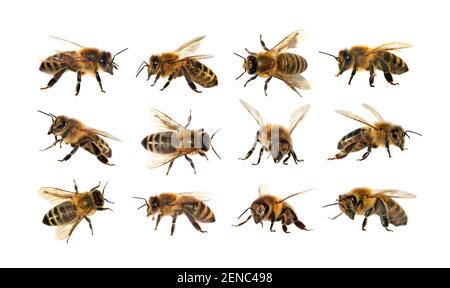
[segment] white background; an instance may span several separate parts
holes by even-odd
[[[1,8],[2,43],[1,96],[2,138],[1,161],[3,170],[0,206],[0,266],[115,267],[234,267],[449,266],[448,183],[448,51],[447,28],[449,24],[445,1],[380,1],[372,2],[350,1],[274,1],[268,2],[192,1],[76,1],[14,1]],[[208,161],[194,156],[198,174],[194,175],[188,163],[183,159],[176,161],[169,176],[165,177],[166,167],[150,170],[145,167],[150,155],[139,144],[144,136],[153,131],[149,108],[158,108],[184,125],[191,108],[193,115],[192,127],[213,131],[222,127],[213,142],[223,161],[210,152]],[[259,33],[263,34],[267,46],[271,47],[291,32],[303,28],[307,34],[300,48],[291,51],[303,55],[310,65],[303,75],[311,82],[312,90],[302,92],[302,99],[275,78],[269,85],[269,98],[263,95],[263,80],[252,81],[244,90],[243,85],[248,75],[237,81],[233,79],[242,72],[242,61],[231,52],[245,53],[244,48],[259,52]],[[54,228],[42,225],[42,217],[52,207],[36,193],[41,186],[50,186],[73,190],[72,178],[77,180],[81,190],[88,190],[100,181],[109,183],[106,196],[117,204],[110,205],[114,212],[99,212],[92,217],[95,233],[92,238],[86,222],[77,227],[69,245],[54,239]],[[195,95],[183,79],[177,79],[163,92],[158,91],[166,81],[160,80],[154,88],[142,77],[134,78],[138,65],[152,54],[172,50],[198,35],[207,35],[198,52],[216,56],[203,62],[219,76],[219,86]],[[337,152],[336,145],[340,138],[361,125],[334,113],[334,109],[346,109],[371,120],[371,115],[360,106],[365,101],[380,111],[385,118],[424,135],[407,139],[405,152],[392,147],[393,158],[389,159],[384,149],[376,149],[365,162],[356,162],[363,152],[353,154],[341,161],[330,162],[326,160]],[[395,228],[393,233],[385,232],[377,217],[370,218],[367,232],[361,232],[362,217],[352,220],[342,217],[333,222],[326,217],[338,214],[337,207],[322,209],[322,205],[333,202],[339,195],[359,186],[400,189],[416,194],[419,198],[399,200],[409,215],[409,226]],[[116,59],[121,68],[114,76],[101,74],[106,95],[101,93],[94,77],[83,77],[80,95],[74,98],[76,75],[68,71],[52,89],[41,91],[51,77],[38,71],[40,61],[57,50],[75,49],[72,45],[52,39],[48,35],[56,35],[82,44],[116,52],[126,47],[131,48]],[[375,80],[376,89],[368,86],[368,72],[359,72],[348,87],[349,72],[336,79],[337,65],[332,58],[318,54],[318,49],[336,54],[339,49],[358,44],[375,46],[392,41],[414,43],[414,48],[404,50],[400,56],[409,64],[410,72],[393,78],[401,84],[395,87],[388,84],[380,72]],[[296,166],[276,165],[265,157],[259,167],[250,165],[257,159],[257,152],[247,161],[238,161],[252,145],[258,125],[238,102],[240,98],[250,103],[270,121],[287,124],[291,111],[309,102],[312,109],[293,134],[295,153],[306,161]],[[198,233],[183,216],[179,218],[174,238],[170,236],[170,219],[163,219],[157,232],[143,210],[135,211],[142,203],[130,197],[136,196],[147,197],[165,191],[209,191],[215,199],[208,203],[216,215],[217,223],[201,225],[209,234]],[[46,135],[51,119],[36,112],[36,109],[75,117],[88,125],[117,135],[123,142],[109,141],[113,150],[112,167],[103,165],[82,149],[67,163],[56,162],[70,151],[68,145],[45,152],[37,151],[52,143],[53,138]],[[302,220],[314,232],[304,232],[290,225],[291,235],[285,235],[277,224],[277,234],[250,223],[240,228],[230,227],[257,196],[259,183],[266,183],[279,197],[310,188],[316,189],[306,195],[289,200]]]

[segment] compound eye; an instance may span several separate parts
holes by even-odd
[[[156,68],[159,66],[159,62],[156,60],[155,59],[152,63],[153,67]]]
[[[351,61],[351,56],[349,55],[348,54],[345,58],[345,62],[348,63]]]
[[[391,135],[393,139],[397,139],[398,138],[398,134],[396,130],[393,130],[391,133]]]
[[[66,127],[67,123],[66,121],[62,121],[57,127],[57,128],[61,129]]]
[[[357,201],[356,197],[355,196],[351,196],[350,199],[354,207],[356,205]]]

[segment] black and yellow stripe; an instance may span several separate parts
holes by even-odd
[[[70,202],[65,202],[56,206],[52,209],[44,216],[43,221],[44,224],[50,226],[58,226],[63,225],[69,223],[75,219],[76,217],[76,209],[74,205]]]
[[[380,53],[379,58],[380,59],[388,66],[389,70],[384,72],[389,72],[393,74],[402,74],[408,71],[409,69],[406,63],[399,57],[391,53],[387,52],[384,52]],[[383,70],[382,67],[377,67],[381,70]]]
[[[278,72],[284,74],[299,74],[306,70],[308,65],[306,59],[296,54],[290,53],[281,53],[277,58],[277,62]]]
[[[193,81],[198,84],[205,88],[208,88],[213,87],[218,85],[218,81],[217,77],[214,72],[205,65],[196,60],[189,60],[187,65],[186,67]]]
[[[387,211],[389,222],[395,226],[398,226],[407,225],[408,219],[408,218],[405,211],[404,210],[397,202],[390,198],[385,198],[385,203],[387,207]]]
[[[176,135],[172,132],[161,132],[159,133],[151,134],[143,139],[141,143],[145,149],[155,153],[162,154],[171,154],[177,152],[177,148],[171,143],[176,139],[177,139]]]
[[[200,201],[193,203],[188,204],[190,205],[185,205],[185,209],[198,221],[204,223],[210,223],[215,222],[215,217],[212,211],[207,205]]]

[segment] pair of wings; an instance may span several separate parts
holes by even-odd
[[[266,185],[262,184],[260,184],[258,191],[259,191],[259,195],[260,197],[266,195],[271,195],[270,190]],[[278,203],[281,203],[295,196],[301,195],[306,193],[314,189],[309,189],[304,191],[292,194],[278,201]]]
[[[100,130],[88,127],[82,127],[80,130],[96,134],[113,140],[118,141],[120,142],[121,140],[115,136],[107,132]]]
[[[409,48],[413,46],[412,45],[407,43],[399,42],[392,42],[390,43],[384,44],[373,49],[370,49],[368,53],[369,54],[373,54],[381,52],[398,51],[401,49]]]
[[[76,193],[57,188],[49,187],[44,187],[39,190],[39,194],[45,199],[49,201],[52,205],[56,206],[62,203],[67,201],[71,201],[76,194]],[[58,226],[56,232],[56,238],[59,240],[63,240],[69,237],[70,232],[81,222],[83,218],[77,217],[72,222],[65,224],[67,225]]]
[[[292,134],[293,130],[296,128],[299,123],[305,116],[309,110],[310,106],[306,105],[299,108],[292,113],[288,127],[287,127],[290,134]],[[267,125],[267,123],[260,113],[259,111],[258,111],[249,104],[243,100],[239,100],[244,107],[253,117],[262,129],[263,128]]]
[[[171,203],[172,205],[179,204],[187,204],[191,203],[196,202],[189,198],[194,198],[194,199],[202,202],[206,202],[211,201],[211,194],[204,192],[184,192],[182,193],[175,194],[177,195],[177,199],[176,201]]]
[[[375,190],[373,194],[371,195],[376,196],[386,196],[392,198],[416,198],[416,196],[414,194],[407,192],[394,189],[387,189],[383,190]]]
[[[298,47],[299,43],[304,39],[305,33],[303,30],[297,30],[290,34],[279,43],[269,50],[268,52],[275,53],[281,53],[285,50]],[[284,75],[278,74],[273,76],[280,80],[284,81],[288,86],[298,88],[304,90],[309,90],[311,87],[308,81],[302,76],[298,74],[294,75]]]
[[[188,130],[180,124],[164,113],[155,109],[151,109],[151,113],[152,113],[155,119],[156,125],[159,129],[163,131],[167,131],[176,133]],[[188,153],[177,152],[170,154],[163,154],[165,155],[153,153],[152,159],[148,162],[147,167],[151,169],[159,167],[164,165],[174,160],[179,157],[186,155]]]
[[[346,117],[354,120],[364,124],[372,128],[377,130],[377,128],[375,126],[364,119],[363,118],[356,115],[351,112],[347,111],[340,110],[336,110],[335,112],[342,115]],[[382,117],[380,113],[375,109],[369,105],[367,104],[362,104],[363,107],[368,110],[376,117],[378,121],[383,122],[385,121]]]
[[[195,60],[208,59],[213,57],[210,55],[192,55],[198,48],[200,46],[201,42],[206,36],[200,36],[191,40],[184,44],[174,51],[178,56],[180,59],[172,63],[180,62],[186,60]]]

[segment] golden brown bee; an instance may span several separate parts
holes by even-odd
[[[77,79],[76,92],[75,97],[79,94],[81,82],[81,77],[85,74],[90,74],[95,75],[102,92],[106,92],[103,89],[99,71],[102,71],[113,75],[113,70],[118,69],[118,65],[114,61],[115,57],[129,48],[127,48],[115,54],[114,56],[109,52],[95,48],[86,48],[76,43],[56,37],[53,38],[73,44],[81,48],[79,51],[73,51],[59,52],[49,57],[42,62],[39,69],[44,72],[54,76],[48,83],[46,87],[41,88],[42,90],[50,88],[55,84],[66,71],[72,71],[77,73]]]
[[[375,48],[371,48],[362,45],[358,46],[354,46],[349,49],[340,50],[338,57],[328,53],[320,52],[320,53],[331,56],[337,60],[339,67],[339,73],[335,76],[340,76],[347,70],[352,69],[351,77],[348,83],[350,85],[354,76],[358,70],[365,70],[370,72],[369,85],[374,88],[375,69],[383,71],[386,81],[393,85],[398,85],[398,83],[394,83],[393,80],[392,74],[399,75],[408,71],[408,65],[399,57],[390,52],[412,47],[410,44],[397,42],[393,42],[391,43],[385,44]]]
[[[118,138],[106,132],[87,127],[82,123],[79,120],[65,116],[56,116],[52,114],[43,112],[38,110],[39,112],[52,118],[52,124],[48,132],[48,135],[54,134],[55,138],[55,142],[45,149],[40,151],[45,151],[55,146],[59,143],[61,148],[63,142],[72,146],[73,150],[63,158],[60,162],[68,161],[75,153],[81,147],[90,153],[96,156],[99,161],[110,166],[114,166],[114,164],[109,164],[108,160],[112,155],[112,151],[109,145],[98,135],[118,141],[121,141]]]
[[[217,153],[212,145],[212,140],[218,131],[216,131],[211,137],[204,129],[196,130],[189,130],[187,129],[191,122],[192,118],[191,113],[188,118],[188,122],[184,127],[182,126],[165,114],[152,108],[152,113],[156,120],[158,125],[162,127],[162,131],[146,136],[141,143],[144,148],[156,154],[152,161],[147,165],[151,169],[156,168],[169,163],[168,169],[166,175],[168,175],[174,161],[178,158],[182,156],[189,162],[195,173],[196,171],[193,160],[188,155],[199,155],[208,159],[206,154],[211,148],[220,160],[220,157]]]
[[[186,80],[190,88],[197,93],[202,93],[198,91],[195,84],[196,83],[205,88],[213,87],[218,85],[218,81],[217,77],[212,70],[197,60],[212,58],[212,56],[206,55],[200,55],[192,56],[191,54],[195,52],[199,46],[201,41],[206,36],[200,36],[184,44],[173,52],[169,52],[151,56],[148,63],[143,61],[138,70],[136,78],[144,68],[147,68],[148,75],[147,82],[151,76],[156,74],[154,82],[151,86],[154,86],[160,77],[168,79],[161,91],[168,87],[168,86],[173,79],[183,76]]]
[[[206,193],[181,193],[177,194],[173,193],[163,193],[159,195],[150,197],[148,201],[144,198],[134,197],[136,199],[140,199],[145,201],[144,205],[138,208],[138,210],[146,206],[147,208],[147,217],[153,216],[153,221],[155,216],[157,214],[155,231],[157,230],[162,217],[167,216],[171,216],[172,220],[171,237],[174,234],[177,217],[183,214],[188,218],[190,222],[196,229],[202,233],[206,233],[208,231],[203,231],[198,223],[198,222],[205,223],[211,223],[215,222],[215,217],[212,211],[204,202],[209,200]]]
[[[247,223],[252,217],[256,224],[261,224],[263,227],[263,221],[271,221],[270,232],[276,232],[273,228],[275,222],[281,221],[283,231],[286,233],[290,233],[287,228],[288,225],[293,224],[302,230],[310,231],[306,227],[298,218],[293,208],[285,201],[292,197],[306,193],[312,189],[293,194],[283,199],[277,197],[269,194],[270,192],[268,188],[264,185],[259,185],[259,198],[254,201],[251,206],[242,213],[239,219],[248,211],[251,210],[251,215],[247,219],[247,220],[237,225],[232,225],[235,227],[239,227]]]
[[[336,112],[344,116],[362,123],[366,125],[366,127],[359,128],[349,133],[340,140],[337,148],[341,151],[332,158],[327,159],[329,160],[333,160],[345,158],[350,153],[359,151],[367,147],[367,150],[359,161],[365,160],[371,152],[372,148],[385,147],[390,158],[391,156],[389,145],[393,145],[399,147],[402,151],[407,149],[404,148],[405,142],[405,136],[409,138],[411,137],[407,133],[412,133],[421,136],[423,136],[415,131],[405,130],[399,125],[387,122],[386,122],[374,108],[364,103],[363,107],[370,111],[377,119],[376,123],[372,124],[360,117],[355,115],[351,112],[338,110]]]
[[[234,52],[234,54],[244,59],[244,65],[243,63],[244,72],[238,77],[235,79],[237,80],[245,74],[254,75],[245,83],[244,88],[251,81],[256,79],[258,76],[266,79],[264,87],[264,92],[267,97],[267,87],[272,77],[278,78],[284,82],[295,92],[301,96],[297,89],[310,90],[310,85],[306,79],[303,76],[299,75],[307,69],[307,61],[301,56],[291,53],[284,53],[285,50],[292,48],[296,48],[304,36],[304,32],[300,30],[292,33],[270,50],[267,48],[260,34],[260,43],[265,51],[257,53],[245,49],[249,55],[246,58]]]
[[[308,105],[302,106],[293,112],[288,128],[286,128],[280,125],[268,124],[257,110],[243,100],[240,100],[242,104],[258,123],[260,127],[256,135],[255,141],[252,147],[244,158],[240,158],[240,160],[245,160],[249,158],[255,150],[257,143],[261,143],[262,147],[260,151],[258,161],[252,165],[258,165],[260,162],[264,151],[268,151],[276,163],[278,163],[286,156],[283,162],[285,166],[292,155],[295,164],[304,161],[298,159],[293,147],[291,135],[293,131],[297,126],[299,122],[303,119],[308,111],[310,106]]]
[[[323,207],[338,205],[342,213],[330,219],[334,220],[343,214],[347,215],[350,219],[354,220],[355,215],[361,215],[365,217],[362,226],[362,230],[366,232],[366,227],[368,219],[371,215],[377,215],[380,217],[382,226],[388,231],[392,231],[387,227],[391,224],[395,226],[400,226],[407,225],[408,219],[404,209],[392,198],[415,198],[416,196],[410,193],[397,190],[373,190],[369,188],[355,188],[348,193],[340,196],[336,203],[330,204]]]
[[[58,226],[56,235],[59,240],[67,239],[67,244],[74,230],[83,219],[87,221],[93,236],[93,229],[91,220],[88,217],[93,215],[97,211],[113,210],[104,207],[105,202],[113,204],[104,197],[106,184],[102,192],[98,189],[100,185],[93,187],[90,191],[81,193],[78,190],[77,184],[74,179],[75,192],[66,191],[58,188],[46,187],[40,189],[39,192],[41,195],[55,206],[43,217],[43,224],[50,226]]]

